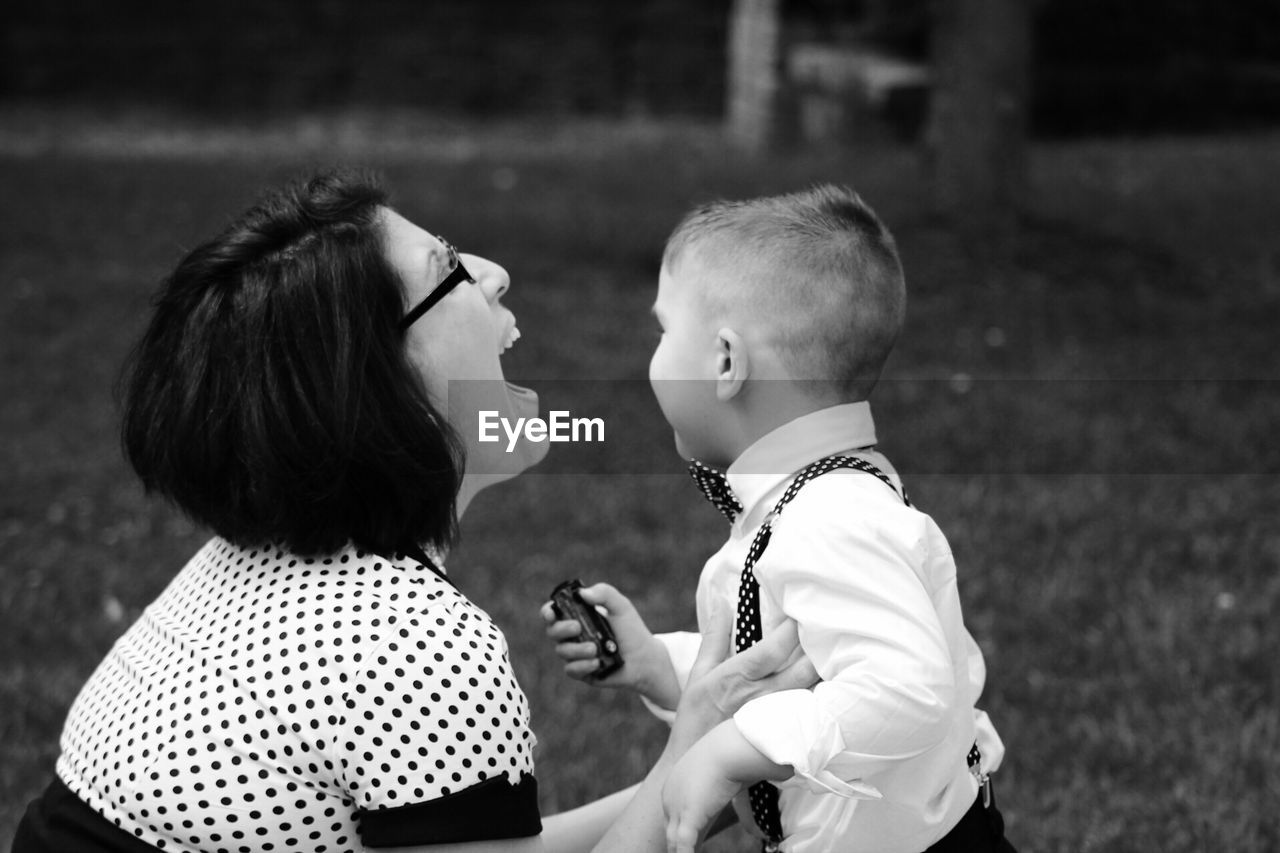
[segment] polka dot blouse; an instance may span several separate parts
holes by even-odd
[[[539,832],[528,707],[509,665],[505,639],[488,617],[434,570],[410,558],[388,559],[351,549],[324,559],[301,559],[279,550],[244,550],[215,537],[200,551],[114,647],[78,695],[64,729],[57,774],[69,789],[105,819],[156,848],[186,851],[302,851],[336,853],[373,847],[528,836]]]

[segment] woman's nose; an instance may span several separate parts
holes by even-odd
[[[510,289],[510,277],[507,271],[502,266],[483,257],[467,254],[462,254],[463,263],[472,274],[488,301],[492,303],[496,302]]]

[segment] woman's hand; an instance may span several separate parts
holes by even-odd
[[[730,656],[731,614],[722,610],[712,613],[686,687],[681,697],[669,744],[682,752],[718,724],[730,718],[743,704],[756,697],[782,690],[811,687],[820,680],[819,675],[800,647],[795,621],[788,620],[747,651]]]

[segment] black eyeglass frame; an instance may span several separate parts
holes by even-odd
[[[451,268],[449,272],[431,292],[405,314],[399,323],[398,330],[404,332],[431,308],[462,282],[475,283],[475,279],[463,265],[455,248],[442,237],[436,235],[446,247]]]

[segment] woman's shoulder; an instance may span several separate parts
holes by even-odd
[[[215,536],[192,558],[178,579],[191,586],[210,591],[224,589],[233,590],[251,612],[259,604],[289,600],[347,602],[351,609],[368,606],[362,599],[379,598],[379,607],[391,607],[405,613],[428,610],[454,600],[467,600],[436,564],[408,556],[378,554],[350,545],[327,555],[299,555],[275,545],[242,546]]]
[[[411,639],[418,651],[447,651],[456,644],[483,651],[495,662],[506,655],[506,640],[487,615],[433,568],[410,558],[380,555],[350,547],[328,555],[304,556],[273,547],[244,547],[214,537],[192,559],[125,637],[126,644],[139,647],[146,658],[162,657],[174,648],[198,655],[209,666],[236,672],[278,679],[282,666],[295,673],[301,665],[340,673],[359,668],[366,658],[389,643]]]

